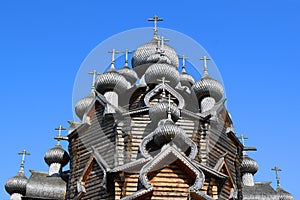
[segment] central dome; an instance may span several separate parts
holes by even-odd
[[[135,52],[132,57],[132,61],[131,62],[133,67],[137,73],[139,77],[141,77],[150,65],[156,63],[157,61],[157,57],[152,55],[158,54],[159,47],[158,46],[158,40],[159,39],[153,38],[151,42],[145,44],[137,48]],[[178,58],[177,54],[173,48],[168,45],[164,44],[164,49],[163,47],[164,54],[168,59],[169,60],[171,65],[177,68],[178,66]]]

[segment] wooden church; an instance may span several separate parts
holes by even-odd
[[[130,200],[146,199],[157,200],[173,200],[186,199],[201,200],[272,199],[276,200],[293,199],[292,195],[281,188],[278,177],[278,187],[275,191],[268,182],[254,182],[253,177],[258,168],[258,164],[245,153],[247,149],[235,134],[231,117],[225,106],[224,91],[222,84],[209,75],[209,57],[202,56],[204,72],[200,80],[195,80],[185,69],[186,56],[179,57],[171,46],[164,44],[164,38],[158,35],[156,22],[163,20],[156,16],[150,21],[154,21],[154,37],[150,38],[148,43],[142,45],[135,50],[131,58],[131,67],[128,63],[128,51],[124,52],[126,58],[124,67],[115,67],[115,56],[116,50],[112,49],[112,60],[110,69],[99,75],[95,70],[91,93],[76,104],[75,111],[81,122],[70,122],[67,138],[61,136],[62,127],[57,128],[59,135],[55,138],[59,141],[56,146],[46,152],[44,159],[49,166],[49,172],[30,170],[31,175],[28,179],[24,174],[24,159],[26,151],[21,152],[23,156],[21,167],[19,173],[7,181],[5,187],[10,196],[11,200],[66,200],[111,200],[115,199]],[[60,140],[67,140],[69,144],[68,152],[61,147]],[[61,171],[63,167],[69,163],[71,168],[67,171]]]

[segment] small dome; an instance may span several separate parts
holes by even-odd
[[[162,82],[157,80],[158,79],[162,79],[164,76],[166,81],[169,81],[168,84],[174,86],[175,86],[178,84],[179,80],[179,74],[177,70],[172,66],[166,63],[157,63],[152,65],[146,70],[145,75],[145,81],[147,84],[160,83]]]
[[[241,172],[244,173],[248,173],[255,174],[258,170],[258,165],[256,161],[248,156],[249,155],[243,155],[243,160],[241,164]]]
[[[114,91],[118,93],[121,93],[125,91],[131,87],[131,85],[126,79],[126,78],[119,73],[114,70],[109,70],[109,71],[104,73],[104,74],[99,75],[95,82],[95,87],[96,89],[99,93],[103,94],[107,91]]]
[[[176,135],[180,134],[184,134],[184,131],[179,126],[175,125],[173,121],[169,119],[165,119],[160,121],[157,128],[154,132],[155,132],[153,140],[155,144],[159,146],[167,142],[169,142],[176,137]]]
[[[151,42],[145,44],[137,48],[135,52],[132,57],[132,65],[133,67],[137,72],[140,78],[141,77],[150,65],[156,63],[157,61],[157,56],[152,56],[158,53],[158,48],[157,46],[158,40],[154,38]],[[171,65],[175,67],[176,69],[178,66],[178,58],[177,54],[173,48],[166,44],[164,44],[164,48],[163,50],[165,55],[171,63]]]
[[[25,175],[24,172],[20,171],[17,175],[9,179],[5,184],[5,188],[6,190],[10,195],[14,193],[18,193],[24,195],[25,195],[26,191],[26,185],[28,181],[28,180]]]
[[[277,194],[278,192],[279,200],[294,200],[294,197],[289,193],[279,186],[276,190]]]
[[[149,116],[152,121],[158,121],[162,119],[166,119],[168,115],[169,103],[165,101],[166,102],[161,102],[157,103],[151,107],[150,106],[149,112]],[[175,107],[172,103],[170,107],[170,108],[172,120],[175,121],[176,121],[179,119],[180,115],[180,111],[176,105]]]
[[[69,157],[68,153],[59,145],[56,145],[56,146],[46,152],[44,158],[45,162],[50,166],[53,163],[59,163],[63,168],[68,163],[70,158]]]
[[[217,102],[222,99],[222,98],[224,94],[224,89],[221,83],[220,83],[212,78],[208,75],[204,75],[200,80],[195,83],[192,87],[198,98],[198,99],[202,99],[205,97],[209,96],[214,98],[216,102]]]
[[[76,103],[75,108],[75,112],[78,117],[82,120],[84,114],[91,104],[95,98],[95,96],[94,92],[92,92],[86,97],[81,99]]]
[[[192,86],[195,82],[194,78],[192,78],[194,77],[186,73],[181,73],[180,76],[180,83],[181,81],[182,85],[187,86]]]
[[[132,84],[133,84],[137,81],[138,77],[136,72],[128,67],[129,66],[126,66],[122,68],[117,71],[117,72],[125,77],[127,81],[128,81]]]

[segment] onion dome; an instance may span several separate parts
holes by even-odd
[[[168,116],[169,103],[165,101],[166,102],[160,102],[155,104],[154,106],[150,107],[149,112],[149,116],[152,121],[157,121],[161,119],[166,119]],[[177,121],[180,117],[180,111],[176,105],[175,107],[172,103],[170,106],[170,111],[171,117],[173,121]]]
[[[176,68],[166,63],[157,63],[152,65],[146,70],[145,75],[145,81],[147,84],[151,84],[160,82],[159,79],[161,79],[164,77],[167,82],[168,80],[168,84],[174,86],[175,86],[178,84],[179,80],[179,74]]]
[[[56,146],[46,152],[44,158],[45,161],[49,166],[54,163],[59,163],[63,168],[68,163],[70,158],[69,157],[68,153],[59,145],[57,144]]]
[[[125,66],[117,71],[120,74],[126,78],[126,80],[132,84],[133,84],[137,81],[138,77],[136,72],[128,67],[128,66],[125,65]]]
[[[75,108],[75,112],[78,117],[82,120],[84,114],[91,104],[95,98],[95,94],[93,90],[87,97],[81,99],[76,103]]]
[[[118,93],[121,93],[125,91],[131,87],[131,84],[127,81],[125,77],[118,72],[116,71],[113,68],[108,71],[98,76],[95,82],[95,87],[98,92],[102,94],[103,94],[108,91],[114,91]]]
[[[165,143],[170,141],[176,137],[176,135],[180,134],[184,134],[184,131],[179,126],[175,125],[173,121],[170,119],[164,119],[159,122],[157,129],[155,129],[154,140],[153,140],[155,144],[159,146]]]
[[[137,48],[135,52],[132,57],[132,65],[133,67],[137,72],[140,78],[141,77],[150,65],[156,63],[157,61],[157,57],[152,55],[159,53],[158,52],[158,48],[159,50],[158,44],[159,40],[156,36],[152,41],[141,46]],[[165,55],[168,59],[170,61],[171,65],[177,68],[178,66],[178,58],[177,54],[173,48],[168,45],[165,44],[163,50]]]
[[[249,155],[244,154],[246,155],[243,155],[243,160],[241,164],[241,172],[244,173],[248,173],[255,174],[258,170],[258,165],[256,161],[248,156]]]
[[[180,83],[181,81],[182,85],[189,86],[193,85],[195,82],[194,78],[192,78],[194,77],[186,73],[185,68],[184,69],[183,67],[182,72],[180,75]]]
[[[279,186],[276,190],[276,191],[278,194],[279,200],[294,200],[294,197],[289,193]]]
[[[5,188],[6,190],[10,195],[14,193],[18,193],[24,195],[25,195],[26,191],[26,185],[28,181],[28,180],[25,175],[23,171],[20,171],[17,175],[9,179],[5,184]]]
[[[198,99],[202,99],[209,96],[214,98],[216,102],[217,102],[222,99],[222,98],[224,94],[224,89],[221,83],[212,78],[207,74],[205,74],[200,80],[195,83],[192,87],[198,98]]]

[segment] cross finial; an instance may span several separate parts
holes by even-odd
[[[157,27],[157,22],[159,21],[163,21],[163,18],[159,18],[159,17],[155,15],[153,18],[148,18],[148,21],[153,21],[154,25],[153,29],[154,31],[154,38],[158,37],[157,36],[157,30],[158,32]]]
[[[22,155],[22,158],[19,172],[24,172],[24,168],[25,158],[26,155],[30,155],[30,153],[24,149],[24,150],[18,153],[18,155]]]
[[[249,138],[243,134],[242,134],[237,138],[241,139],[243,146],[245,146],[245,140]]]
[[[200,60],[203,60],[204,66],[204,75],[202,76],[207,76],[208,74],[207,61],[207,60],[211,60],[211,59],[205,56],[204,55],[201,59],[200,57]]]
[[[182,74],[185,74],[186,73],[185,66],[185,61],[188,60],[188,57],[184,56],[186,55],[181,55],[183,56],[179,57],[179,59],[182,59]]]
[[[158,42],[160,42],[160,45],[161,53],[164,53],[164,42],[168,42],[171,40],[167,39],[166,39],[162,36],[160,37],[158,37]]]
[[[114,64],[115,62],[115,54],[118,54],[120,52],[114,49],[111,50],[107,52],[112,54],[111,62],[111,66],[110,70],[114,70],[115,68]]]
[[[99,73],[95,70],[91,71],[93,72],[89,72],[87,73],[93,75],[92,89],[93,91],[95,88],[95,84],[96,76],[100,74],[101,73]]]
[[[127,49],[121,53],[125,53],[125,63],[124,67],[127,68],[128,68],[128,54],[133,53],[131,52]]]
[[[274,170],[276,174],[277,187],[280,187],[280,179],[278,173],[279,171],[283,171],[278,167],[276,166],[270,170]]]
[[[165,83],[169,82],[171,81],[166,80],[165,77],[160,78],[162,79],[157,79],[157,81],[162,82],[163,90],[163,94],[162,92],[164,99],[166,97],[165,88]]]
[[[63,128],[62,125],[58,125],[60,126],[54,129],[58,131],[58,135],[53,138],[56,139],[58,141],[57,144],[58,145],[60,145],[60,141],[63,140],[68,140],[68,137],[62,136],[61,137],[61,132],[64,130],[66,130],[66,128]]]

